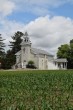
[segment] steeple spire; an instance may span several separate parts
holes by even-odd
[[[24,35],[24,36],[28,37],[28,35],[27,30]]]
[[[27,31],[26,33],[25,31],[24,38],[24,42],[27,43],[30,41],[28,35]]]
[[[21,45],[28,45],[26,44],[31,45],[31,41],[30,41],[28,36],[29,36],[27,32],[27,30],[23,36],[23,43],[22,41]]]

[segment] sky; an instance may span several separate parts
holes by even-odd
[[[32,43],[32,46],[43,49],[54,55],[56,55],[58,48],[59,47],[64,44],[69,44],[70,40],[72,40],[73,38],[73,0],[0,0],[0,33],[5,40],[6,38],[5,42],[6,46],[6,50],[9,49],[8,44],[9,46],[9,41],[12,41],[11,36],[13,36],[15,32],[20,31],[24,33],[27,31],[29,35],[29,37]]]

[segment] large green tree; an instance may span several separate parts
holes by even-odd
[[[4,50],[5,45],[4,40],[1,35],[0,33],[0,68],[2,68],[3,63],[5,56],[5,48]]]
[[[68,44],[63,44],[65,45],[61,45],[58,49],[57,56],[59,58],[68,58],[68,55],[70,48]]]
[[[9,45],[11,49],[7,51],[7,52],[4,64],[4,68],[6,69],[7,68],[8,69],[12,67],[10,66],[13,66],[15,64],[16,60],[15,53],[16,53],[21,49],[21,45],[20,45],[22,41],[22,38],[21,38],[24,34],[22,32],[18,31],[16,32],[15,33],[11,38],[12,38],[12,41],[10,41],[10,45]]]
[[[21,45],[20,44],[22,41],[21,37],[24,35],[22,32],[18,31],[12,36],[12,41],[10,41],[10,47],[14,55],[16,53],[21,49]]]
[[[4,50],[5,45],[4,40],[1,36],[1,33],[0,36],[0,57],[3,57],[4,55],[4,53],[5,51],[4,52],[5,48]]]
[[[66,44],[62,45],[58,48],[57,57],[60,58],[66,58],[68,62],[68,67],[69,69],[73,69],[73,38],[70,42],[70,44]]]
[[[14,65],[15,61],[15,56],[12,52],[11,50],[8,50],[6,54],[6,56],[2,61],[2,68],[5,69],[9,69]]]
[[[69,44],[70,47],[68,55],[68,67],[71,69],[73,69],[73,39],[71,40],[70,41],[70,46]]]
[[[15,64],[16,60],[15,53],[17,53],[21,48],[20,42],[21,43],[22,42],[22,38],[21,38],[24,34],[22,32],[19,31],[15,32],[15,34],[11,37],[12,39],[10,42],[10,46],[9,44],[10,48],[7,52],[6,55],[2,61],[2,68],[5,69],[9,69]],[[1,49],[2,49],[2,48],[1,47]]]

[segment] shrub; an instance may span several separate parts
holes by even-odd
[[[26,64],[26,68],[36,69],[36,67],[33,61],[29,61],[27,65]]]

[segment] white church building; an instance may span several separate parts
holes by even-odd
[[[54,56],[53,55],[49,53],[44,50],[39,49],[35,48],[32,47],[32,44],[28,36],[27,32],[26,31],[23,37],[23,40],[21,44],[21,50],[19,51],[15,54],[16,56],[16,62],[15,66],[18,68],[26,68],[26,64],[27,65],[29,61],[33,61],[36,68],[41,70],[56,69],[62,68],[66,69],[67,67],[67,60],[66,59],[62,59],[62,62],[60,58],[60,63],[58,58],[58,63],[56,58],[56,60],[54,60]]]

